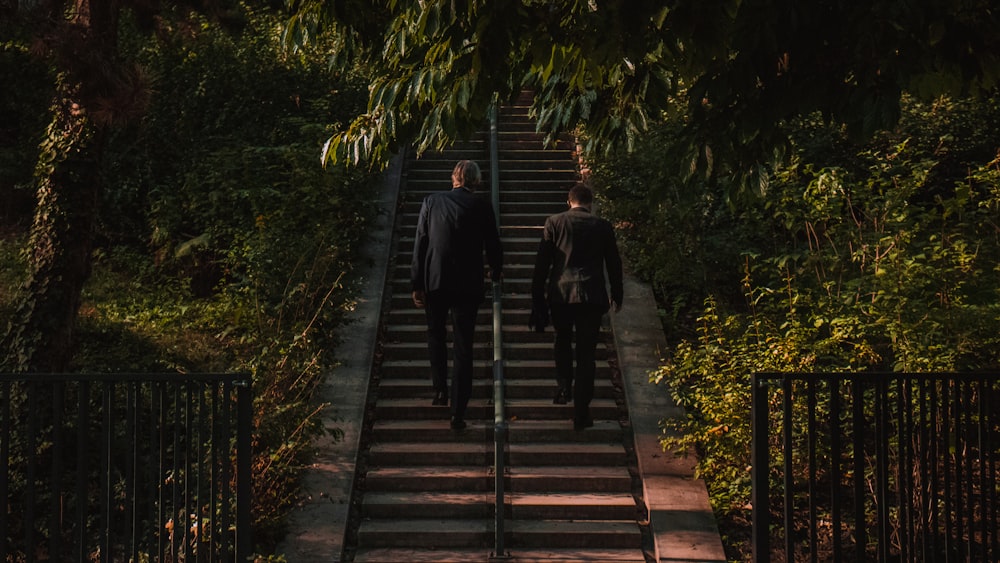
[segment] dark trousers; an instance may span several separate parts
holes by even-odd
[[[595,353],[601,325],[601,321],[606,308],[596,304],[552,304],[550,308],[555,335],[554,350],[558,385],[566,388],[573,387],[573,399],[576,417],[580,419],[589,417],[589,406],[593,398],[596,367],[595,362]],[[575,350],[573,345],[575,335]]]
[[[466,295],[443,291],[427,292],[425,307],[428,337],[428,345],[432,375],[432,383],[435,391],[448,391],[448,378],[447,323],[450,316],[453,338],[453,359],[452,382],[450,395],[451,415],[463,419],[472,392],[473,362],[473,346],[474,330],[479,307],[483,298],[481,293],[474,295]]]

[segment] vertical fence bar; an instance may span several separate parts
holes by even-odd
[[[83,380],[79,385],[76,423],[77,432],[76,495],[76,514],[75,533],[76,539],[75,544],[77,560],[84,561],[87,554],[87,509],[89,505],[88,490],[89,477],[88,440],[87,428],[89,423],[89,409],[91,387],[89,381]]]
[[[140,521],[138,515],[138,483],[137,474],[140,461],[140,446],[138,438],[138,421],[139,397],[142,393],[138,382],[130,382],[126,388],[126,421],[125,428],[126,444],[132,445],[126,454],[125,485],[123,505],[125,509],[125,521],[129,523],[126,561],[138,561],[139,549],[139,527]]]
[[[941,396],[943,400],[941,404],[942,412],[942,427],[939,435],[942,439],[941,457],[942,461],[942,476],[944,481],[943,510],[944,526],[943,530],[944,552],[943,563],[951,562],[954,551],[954,539],[951,532],[953,527],[953,472],[952,437],[955,426],[953,410],[949,408],[950,403],[948,399],[952,392],[952,383],[941,380],[942,389]]]
[[[856,377],[852,381],[852,392],[853,398],[851,431],[854,437],[853,450],[854,461],[853,472],[854,491],[853,498],[854,503],[855,555],[856,560],[866,560],[866,548],[867,543],[865,501],[865,443],[866,427],[864,413],[864,387],[862,381]]]
[[[37,417],[30,415],[38,412],[37,395],[37,381],[31,380],[27,387],[28,418],[26,442],[23,454],[27,462],[25,489],[24,535],[25,539],[24,558],[27,563],[33,563],[35,559],[35,551],[29,548],[37,542],[35,529],[36,515],[36,461],[38,422]]]
[[[997,529],[1000,525],[997,516],[997,490],[995,457],[1000,449],[1000,435],[998,427],[1000,423],[1000,416],[997,416],[995,399],[996,382],[991,383],[983,377],[980,407],[980,435],[981,439],[980,452],[987,460],[981,462],[984,477],[983,500],[984,539],[985,553],[994,560],[1000,559],[1000,546],[997,541]]]
[[[212,545],[209,563],[213,563],[218,560],[217,556],[220,539],[222,535],[219,520],[219,507],[217,501],[221,486],[217,487],[218,481],[217,477],[220,473],[219,467],[222,462],[221,450],[223,442],[221,438],[220,425],[220,413],[219,404],[220,384],[211,385],[210,409],[211,407],[211,444],[212,442],[210,465],[210,518]]]
[[[781,381],[783,413],[782,418],[783,469],[784,497],[784,509],[785,515],[783,523],[786,561],[794,561],[794,542],[795,538],[794,527],[795,499],[793,456],[793,438],[792,417],[793,399],[792,378],[785,377]]]
[[[112,514],[113,504],[111,495],[112,487],[111,463],[112,449],[112,411],[114,387],[113,382],[105,382],[102,389],[101,456],[101,516],[100,548],[102,559],[108,563],[113,562],[112,529]]]
[[[913,561],[915,557],[911,544],[914,528],[913,516],[914,512],[912,504],[916,497],[911,477],[914,465],[913,448],[913,433],[911,433],[913,422],[912,396],[910,379],[896,378],[896,421],[898,434],[900,462],[897,466],[898,502],[900,509],[899,521],[901,561],[905,563]]]
[[[988,528],[990,536],[990,550],[993,560],[1000,559],[1000,520],[997,515],[999,511],[997,473],[998,469],[996,457],[1000,448],[1000,417],[998,395],[1000,391],[1000,383],[995,378],[984,393],[985,400],[984,412],[989,414],[991,423],[984,434],[988,437],[986,449],[990,453],[987,472],[989,485],[987,489],[990,508],[988,520],[990,524]]]
[[[930,412],[929,430],[930,434],[928,442],[928,464],[930,468],[930,480],[928,484],[929,502],[928,507],[930,528],[927,534],[929,541],[929,557],[937,557],[937,550],[939,526],[939,515],[938,504],[940,499],[939,490],[939,478],[938,463],[939,439],[942,430],[939,426],[938,397],[938,381],[929,381],[929,394],[928,408]]]
[[[769,468],[770,464],[769,435],[768,391],[767,386],[768,376],[761,374],[753,374],[751,382],[751,431],[752,441],[751,478],[754,485],[751,494],[752,526],[752,557],[754,563],[767,563],[771,560],[770,553],[770,491]]]
[[[224,487],[220,498],[221,514],[220,528],[222,532],[220,549],[224,559],[228,559],[234,555],[235,547],[232,543],[228,534],[231,524],[230,508],[233,504],[232,494],[229,487]],[[225,438],[231,436],[231,420],[233,416],[233,383],[228,381],[223,384],[221,417],[222,423],[222,433]],[[231,477],[230,451],[227,438],[225,445],[223,462],[221,466],[221,481],[229,484]]]
[[[192,482],[193,418],[192,405],[193,407],[192,382],[188,381],[183,384],[182,392],[184,409],[183,428],[183,436],[182,440],[184,444],[182,473],[183,483],[181,508],[177,517],[176,525],[182,529],[182,551],[186,560],[191,559],[192,551],[192,532],[191,528],[192,504]]]
[[[959,542],[960,550],[959,557],[964,558],[971,557],[974,552],[975,529],[974,520],[971,516],[973,505],[971,484],[973,479],[973,475],[970,464],[972,456],[970,449],[971,442],[968,429],[970,422],[970,402],[967,381],[963,379],[956,382],[956,398],[958,402],[956,439],[957,443],[956,452],[956,487],[957,505],[956,512],[958,524],[957,535]]]
[[[841,446],[841,401],[839,385],[839,380],[832,378],[828,378],[830,386],[831,450],[831,521],[833,533],[832,541],[833,557],[835,561],[843,561],[842,542],[841,498],[840,489],[842,485],[841,460],[843,454]]]
[[[891,452],[889,431],[891,412],[888,398],[887,379],[879,378],[877,382],[874,401],[876,428],[876,455],[877,479],[875,505],[877,511],[876,526],[878,554],[879,561],[884,562],[889,560],[890,519],[890,489],[889,485]]]
[[[166,485],[169,471],[167,463],[168,442],[167,421],[168,388],[165,380],[157,383],[158,406],[157,410],[159,420],[157,426],[157,442],[159,446],[158,469],[156,477],[157,489],[157,516],[155,521],[159,523],[165,523],[168,503],[167,498],[167,489]],[[157,556],[162,559],[166,557],[168,547],[167,542],[169,537],[162,525],[156,528],[157,542]]]
[[[0,434],[0,499],[9,499],[10,450],[11,432],[8,430],[12,428],[11,417],[11,394],[12,382],[3,380],[0,384],[0,422],[3,430]],[[0,519],[0,561],[8,561],[8,555],[9,519],[5,517]]]
[[[57,380],[53,385],[51,410],[52,414],[51,429],[52,456],[50,469],[51,493],[49,521],[49,553],[55,557],[62,557],[62,537],[63,521],[62,516],[63,489],[60,483],[64,476],[63,449],[63,434],[62,427],[64,419],[63,413],[65,394],[65,383]]]
[[[817,435],[817,399],[816,390],[817,380],[812,378],[807,381],[807,402],[808,466],[807,470],[808,476],[808,507],[810,559],[811,563],[818,563],[818,552],[816,548],[819,539],[818,528],[817,496],[819,492],[817,484],[817,448],[818,444]]]
[[[203,510],[206,501],[204,497],[206,484],[204,480],[205,464],[205,447],[207,418],[205,414],[205,397],[207,384],[200,384],[196,386],[197,392],[197,418],[198,422],[197,429],[196,454],[196,472],[197,478],[196,482],[197,500],[195,508],[195,538],[197,543],[196,554],[196,561],[204,561],[209,556],[202,547],[206,547],[209,553],[211,552],[211,544],[205,542],[205,530],[204,525],[205,517]],[[211,535],[207,535],[210,540]]]
[[[236,382],[237,390],[237,432],[236,441],[237,445],[236,460],[237,471],[236,534],[236,561],[240,562],[247,561],[252,554],[253,549],[251,521],[252,487],[252,447],[253,411],[251,382],[248,376],[246,379]]]

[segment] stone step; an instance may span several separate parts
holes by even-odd
[[[375,491],[402,491],[417,492],[421,491],[450,492],[483,492],[488,491],[492,494],[495,480],[488,467],[480,466],[455,466],[429,465],[427,466],[397,466],[377,467],[369,469],[365,476],[365,486],[368,493]]]
[[[501,242],[504,252],[532,252],[537,251],[539,241],[542,235],[543,224],[538,226],[523,227],[501,226]],[[402,252],[412,253],[414,242],[413,234],[414,229],[405,230],[405,234],[400,237],[397,248]],[[396,279],[392,281],[405,281],[409,288],[409,276],[407,273],[405,280]]]
[[[412,300],[409,308],[396,308],[388,312],[387,321],[391,324],[413,324],[426,325],[426,310],[413,307]],[[511,309],[502,311],[503,325],[522,325],[527,326],[530,314],[530,309]],[[477,324],[490,326],[492,331],[492,306],[485,303],[480,308],[477,318]]]
[[[561,520],[515,520],[510,523],[510,548],[513,553],[523,548],[588,548],[605,549],[612,548],[635,549],[637,554],[641,554],[641,533],[635,520],[589,520],[583,521]]]
[[[426,443],[410,442],[382,442],[371,445],[368,462],[372,466],[437,465],[494,466],[493,444],[460,442],[452,443],[438,443],[430,447]],[[626,452],[620,443],[609,442],[605,443],[514,443],[509,445],[506,451],[507,464],[511,467],[552,465],[559,466],[623,466],[627,464]]]
[[[518,222],[518,216],[522,214],[530,214],[531,222],[526,224],[535,225],[535,216],[540,215],[548,216],[565,211],[568,207],[565,201],[500,201],[501,220],[503,224],[514,224]],[[403,202],[400,207],[403,228],[410,225],[415,226],[419,212],[423,202],[423,198]]]
[[[512,325],[508,324],[502,330],[503,340],[506,344],[527,342],[534,343],[546,343],[551,345],[555,336],[550,326],[543,332],[537,332],[531,329],[526,325]],[[408,325],[390,325],[386,327],[385,343],[397,342],[426,342],[426,328],[425,323],[418,325],[414,324]],[[474,338],[475,342],[492,342],[492,324],[479,323],[475,329]]]
[[[505,362],[505,377],[511,380],[527,378],[528,379],[555,378],[555,368],[553,362],[537,360],[511,360]],[[382,362],[381,371],[382,375],[387,378],[402,377],[429,377],[429,369],[427,361],[417,360],[387,360]],[[492,378],[493,361],[480,361],[474,363],[473,369],[484,374],[488,374]],[[603,363],[597,363],[597,378],[603,379],[610,377],[610,367]]]
[[[432,420],[447,417],[448,407],[432,405],[426,398],[384,398],[380,397],[375,407],[376,417],[380,419]],[[574,412],[572,404],[560,405],[553,404],[551,398],[541,399],[528,398],[518,399],[509,398],[506,402],[506,415],[513,419],[559,420],[571,418]],[[618,408],[613,399],[595,398],[590,405],[591,416],[596,419],[618,420]],[[467,407],[466,417],[476,419],[488,419],[494,412],[492,401],[473,397]]]
[[[504,310],[511,309],[515,310],[520,309],[530,309],[531,305],[531,297],[530,293],[516,293],[504,291],[502,298],[502,303]],[[413,307],[412,292],[408,291],[395,291],[391,295],[390,309]],[[531,253],[523,253],[525,256],[530,255],[532,261],[536,253]],[[509,252],[505,254],[505,261],[514,254]],[[493,294],[490,290],[490,303]],[[404,263],[409,264],[408,258]],[[518,263],[514,259],[513,263]]]
[[[379,381],[378,394],[379,399],[388,399],[409,398],[422,399],[429,402],[434,397],[429,375],[425,377],[384,377]],[[555,395],[556,385],[554,378],[542,379],[514,379],[506,381],[505,396],[510,401],[528,398],[542,398],[549,400]],[[472,398],[485,399],[493,396],[493,381],[491,377],[480,377],[473,380]],[[597,379],[595,383],[595,399],[614,399],[616,391],[611,381],[607,379]]]
[[[495,509],[495,497],[491,489],[486,492],[399,491],[377,492],[370,492],[365,495],[361,509],[364,518],[407,518],[420,519],[427,518],[438,519],[453,518],[492,519]]]
[[[363,519],[358,531],[358,548],[387,547],[421,547],[426,549],[488,547],[494,542],[495,531],[492,519],[428,518]],[[511,521],[507,534],[510,549],[515,552],[520,548],[622,548],[641,549],[641,534],[635,521],[621,520],[578,520],[540,519]]]
[[[529,203],[542,204],[554,204],[565,205],[568,189],[548,189],[541,187],[535,189],[513,190],[503,190],[500,194],[500,202],[504,204]],[[422,189],[412,188],[401,194],[400,198],[403,205],[420,204],[426,196],[448,188],[444,187]],[[486,194],[484,189],[481,193]]]
[[[508,360],[553,360],[553,346],[551,342],[505,342],[503,348],[504,352],[503,357]],[[425,341],[413,341],[411,342],[386,342],[383,346],[384,357],[395,360],[428,360],[428,349]],[[491,360],[495,357],[492,342],[481,341],[474,344],[473,350],[475,359],[486,360]],[[607,346],[603,343],[599,343],[595,352],[597,360],[606,360],[608,356]],[[509,324],[508,318],[505,314],[505,322]]]
[[[626,451],[620,442],[556,443],[534,443],[517,442],[509,445],[507,453],[510,467],[537,466],[551,465],[560,466],[568,466],[572,465],[583,466],[594,465],[610,467],[627,465]]]
[[[571,143],[561,143],[555,148],[545,148],[539,139],[524,138],[524,143],[532,146],[518,147],[514,142],[514,137],[508,137],[503,141],[512,143],[496,152],[504,167],[515,166],[523,162],[536,163],[540,166],[544,163],[554,161],[562,167],[576,167],[576,145]],[[483,168],[489,168],[489,157],[488,140],[484,139],[472,142],[465,147],[457,149],[451,149],[446,152],[426,152],[418,158],[412,158],[406,161],[407,171],[417,168],[426,167],[446,169],[450,172],[461,156],[473,157],[473,160],[481,158],[482,163],[476,162]],[[469,154],[476,150],[479,154]]]
[[[635,519],[640,515],[635,499],[629,492],[619,493],[569,492],[571,493],[511,493],[507,499],[508,516],[514,521],[531,520],[624,520]]]
[[[547,218],[553,213],[566,209],[564,204],[560,209],[550,212],[507,212],[501,218],[500,230],[502,235],[512,229],[541,229],[544,225]],[[415,232],[419,214],[419,206],[414,206],[399,215],[399,226],[405,232]],[[412,248],[412,241],[410,244],[400,248]]]
[[[507,477],[510,482],[511,495],[532,492],[564,493],[568,497],[570,493],[581,494],[588,492],[612,493],[631,493],[632,478],[626,467],[572,466],[515,466],[511,465]]]
[[[487,547],[493,541],[495,531],[492,519],[464,519],[418,518],[414,519],[387,519],[363,521],[358,531],[358,547],[396,547],[415,546],[429,549]],[[606,548],[635,549],[638,553],[641,548],[642,536],[635,521],[613,520],[517,520],[510,523],[507,534],[511,551],[515,552],[522,548]]]
[[[559,140],[552,144],[546,144],[542,136],[517,132],[519,133],[504,134],[498,135],[498,147],[499,151],[512,150],[531,150],[535,151],[556,150],[564,150],[575,155],[576,143],[568,140]]]
[[[524,183],[561,181],[571,184],[579,180],[579,175],[576,170],[557,165],[559,161],[551,160],[519,160],[517,166],[508,166],[502,161],[499,167],[499,179],[501,183],[514,182],[520,182]],[[431,181],[441,183],[444,190],[451,185],[450,177],[455,163],[445,167],[446,162],[442,161],[440,166],[423,166],[410,168],[406,172],[406,178],[408,183],[416,187],[425,182]],[[484,184],[488,184],[491,177],[491,170],[487,161],[479,164]],[[488,189],[481,188],[477,192],[487,193]]]
[[[361,509],[363,518],[411,518],[415,519],[468,518],[484,519],[491,518],[495,511],[495,498],[492,492],[385,491],[365,494]],[[507,517],[516,520],[623,520],[638,517],[638,511],[635,500],[630,494],[622,493],[519,493],[507,495],[505,499],[505,513]]]
[[[522,419],[509,421],[509,440],[511,444],[518,443],[598,443],[621,442],[623,435],[622,427],[617,420],[603,420],[595,419],[594,427],[581,431],[574,431],[571,419],[563,421],[537,420]]]
[[[622,549],[600,548],[584,549],[568,548],[558,549],[526,548],[521,547],[513,551],[507,550],[508,557],[501,560],[508,563],[645,563],[646,559],[641,552],[634,549]],[[492,554],[491,549],[468,550],[446,549],[358,549],[354,557],[354,563],[398,563],[402,562],[413,563],[483,563],[488,560]]]
[[[482,442],[469,443],[471,442],[438,443],[430,447],[426,443],[416,442],[381,442],[371,445],[368,462],[371,466],[430,465],[451,465],[480,466],[487,467],[493,464],[494,455],[493,445]]]
[[[357,533],[358,548],[385,547],[413,547],[426,549],[455,548],[471,548],[475,547],[484,549],[493,544],[495,534],[493,519],[450,518],[426,519],[374,519],[362,520]]]
[[[492,444],[493,438],[494,422],[492,416],[487,419],[467,419],[468,427],[460,431],[451,430],[447,419],[435,420],[402,421],[396,420],[376,420],[372,427],[372,437],[375,442],[422,442],[428,443],[451,442],[471,443],[484,442]],[[608,443],[622,440],[623,432],[618,421],[595,420],[594,427],[581,431],[574,431],[571,418],[564,420],[510,420],[509,425],[509,439],[511,443]]]

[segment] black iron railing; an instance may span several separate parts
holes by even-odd
[[[505,544],[505,491],[506,467],[505,461],[508,435],[508,424],[505,411],[505,382],[502,331],[502,280],[493,283],[492,304],[493,326],[493,349],[494,353],[493,372],[494,438],[494,474],[495,508],[494,550],[490,560],[501,560],[509,557]],[[490,143],[491,199],[495,214],[497,230],[501,227],[500,218],[498,135],[498,105],[495,101],[490,111]]]
[[[1000,467],[1000,377],[996,374],[863,374],[756,374],[753,379],[753,523],[754,561],[920,561],[1000,562],[997,471]]]
[[[248,375],[90,375],[0,374],[0,498],[6,499],[6,510],[0,512],[0,561],[196,562],[245,561],[253,549],[250,530],[251,394]]]

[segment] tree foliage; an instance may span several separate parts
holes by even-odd
[[[806,3],[789,0],[674,0],[666,3],[647,0],[372,0],[296,0],[285,38],[296,45],[307,41],[324,25],[336,26],[352,39],[339,45],[338,55],[359,57],[374,75],[367,112],[330,139],[324,159],[361,161],[414,139],[419,149],[443,145],[477,127],[495,94],[504,102],[524,89],[533,89],[540,129],[552,133],[584,126],[589,149],[631,146],[664,111],[678,110],[687,116],[678,148],[681,165],[713,173],[725,161],[727,173],[766,179],[756,167],[785,146],[787,121],[817,112],[861,137],[894,125],[900,116],[900,97],[904,91],[928,100],[940,94],[965,95],[991,91],[1000,79],[1000,17],[986,0],[900,4],[892,0],[861,4],[830,0]]]
[[[748,501],[750,375],[755,372],[964,371],[995,370],[1000,366],[996,271],[1000,270],[1000,201],[1000,145],[993,134],[1000,125],[1000,106],[995,98],[977,100],[941,98],[929,104],[904,96],[900,121],[895,129],[858,144],[843,128],[827,126],[820,117],[800,121],[789,139],[791,158],[775,171],[766,198],[747,198],[738,207],[725,203],[720,186],[707,182],[680,190],[678,178],[655,162],[679,124],[667,122],[635,154],[594,162],[594,178],[603,199],[602,212],[617,219],[626,254],[639,273],[653,281],[674,350],[654,375],[688,411],[685,419],[668,422],[678,432],[665,445],[699,450],[699,471],[708,481],[716,510],[724,516],[740,512]]]
[[[325,55],[312,49],[291,56],[279,46],[277,14],[245,5],[240,31],[173,5],[178,10],[162,12],[154,34],[141,20],[125,18],[117,29],[118,49],[150,90],[142,119],[106,128],[101,157],[96,163],[102,184],[95,204],[93,252],[86,255],[95,272],[81,287],[81,307],[67,371],[140,373],[236,371],[252,373],[254,398],[254,538],[260,551],[268,551],[279,538],[298,480],[317,434],[341,432],[328,420],[320,420],[313,391],[323,377],[339,378],[330,350],[339,339],[346,310],[351,310],[358,280],[351,275],[375,207],[370,175],[359,169],[322,169],[315,157],[333,122],[347,121],[364,109],[365,83],[354,72],[329,69]],[[0,257],[5,259],[0,278],[0,326],[6,326],[26,296],[9,291],[29,273],[28,260],[36,250],[25,236],[10,237],[4,223],[0,229]],[[6,69],[31,67],[39,84],[4,103],[19,109],[18,124],[45,123],[46,104],[30,103],[30,96],[46,91],[48,59],[30,59],[23,39],[17,39],[17,55],[0,61]],[[32,163],[40,150],[28,141],[14,147]],[[17,176],[21,182],[31,175],[30,165]],[[24,245],[21,260],[12,246]],[[24,124],[18,139],[30,137]]]

